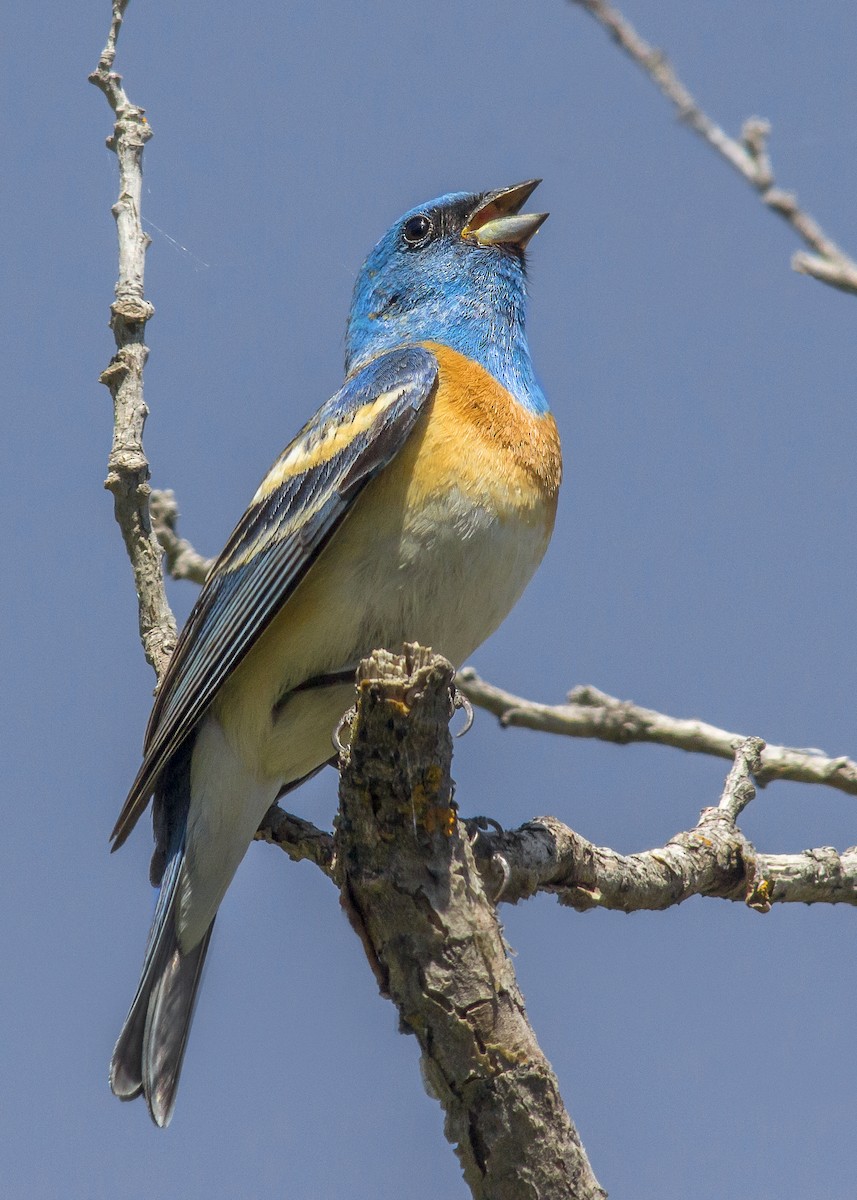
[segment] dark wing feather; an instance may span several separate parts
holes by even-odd
[[[123,843],[142,812],[166,763],[196,726],[226,678],[235,669],[301,581],[363,488],[401,450],[431,395],[437,375],[437,361],[429,351],[414,347],[387,353],[372,361],[352,378],[317,413],[279,457],[213,567],[180,638],[157,697],[146,734],[144,761],[113,831],[114,849]]]

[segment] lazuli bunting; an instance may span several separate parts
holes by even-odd
[[[143,1094],[158,1126],[170,1121],[201,972],[218,906],[266,811],[277,797],[332,760],[332,733],[352,701],[355,664],[374,649],[419,641],[459,665],[499,625],[521,594],[545,552],[553,527],[562,465],[556,426],[534,373],[525,334],[525,247],[548,215],[520,213],[538,180],[484,194],[453,193],[411,210],[395,223],[369,255],[356,282],[347,330],[345,384],[313,417],[274,463],[216,562],[197,600],[156,698],[145,737],[145,758],[113,831],[114,849],[124,842],[152,796],[156,843],[151,875],[160,891],[138,988],[114,1052],[109,1083],[122,1100]]]

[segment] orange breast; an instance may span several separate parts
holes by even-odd
[[[413,485],[421,492],[458,487],[475,498],[482,497],[501,513],[510,509],[520,516],[525,509],[537,510],[551,527],[563,468],[558,432],[552,415],[530,413],[480,365],[444,345],[428,342],[423,344],[436,356],[440,367],[437,394],[427,421],[424,438],[412,448],[415,453]]]

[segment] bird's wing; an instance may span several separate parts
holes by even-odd
[[[166,763],[197,724],[226,678],[238,665],[298,585],[367,483],[394,458],[406,441],[432,393],[437,375],[437,360],[428,350],[413,346],[387,353],[369,363],[318,411],[275,462],[215,564],[181,634],[154,705],[145,739],[145,758],[112,833],[114,849],[121,845],[139,818]]]

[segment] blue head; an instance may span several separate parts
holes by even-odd
[[[408,212],[391,227],[367,258],[356,282],[346,336],[346,372],[350,374],[383,351],[422,341],[437,341],[477,361],[521,401],[535,411],[546,411],[547,403],[534,374],[525,335],[526,278],[524,257],[526,245],[548,214],[524,214],[519,211],[539,182],[535,180],[494,192],[481,194],[451,193]]]

